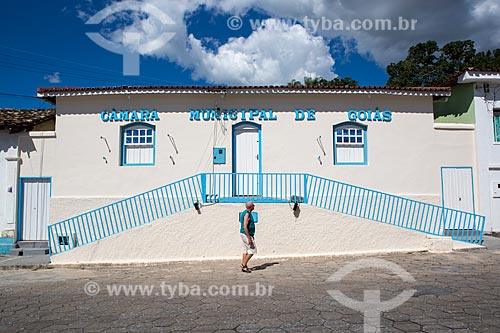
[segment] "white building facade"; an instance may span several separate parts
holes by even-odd
[[[411,213],[420,214],[416,202],[431,204],[423,213],[430,219],[443,204],[455,209],[472,213],[478,211],[478,192],[475,133],[469,126],[455,127],[436,123],[433,106],[436,100],[448,98],[451,93],[450,88],[414,88],[362,87],[350,89],[277,87],[112,87],[108,88],[40,88],[37,96],[56,105],[56,131],[41,132],[20,143],[20,183],[26,191],[19,198],[20,210],[25,209],[28,200],[38,210],[49,211],[48,226],[64,220],[67,225],[59,228],[53,240],[59,246],[79,245],[87,241],[76,234],[96,227],[90,219],[97,216],[99,207],[199,174],[235,173],[239,174],[296,173],[358,186],[348,195],[352,200],[362,196],[362,189],[372,189],[370,200],[376,200],[386,193],[414,200],[397,202],[394,207],[383,206],[380,210],[405,211],[398,219],[410,219]],[[331,232],[338,234],[356,225],[357,230],[351,230],[342,243],[368,243],[378,234],[387,241],[399,239],[401,249],[420,249],[409,247],[408,234],[391,235],[392,230],[380,225],[365,239],[358,234],[370,228],[345,220],[348,224],[324,231],[325,226],[300,226],[301,236],[311,242],[291,249],[284,245],[264,254],[289,255],[331,253],[331,241],[325,236]],[[177,254],[172,259],[223,257],[229,248],[206,248],[207,254],[185,249],[188,239],[178,236],[186,233],[186,226],[172,224],[170,247],[155,250]],[[116,249],[125,244],[140,252],[140,244],[151,243],[157,232],[146,234],[149,229],[139,228],[144,233],[132,238],[142,242],[106,237],[107,247],[100,250],[103,256],[128,251]],[[258,188],[271,187],[264,178],[251,178],[243,188],[234,188],[231,195],[240,199],[251,198],[265,205],[265,198],[258,197]],[[275,199],[262,209],[261,220],[279,220],[265,226],[269,235],[284,233]],[[222,202],[218,205],[206,208],[209,212],[200,219],[211,216],[212,222],[219,220],[218,216],[230,216],[242,206],[224,206]],[[216,237],[232,229],[233,221],[210,227]],[[326,217],[311,210],[309,217],[313,221],[334,220],[339,217]],[[384,251],[392,246],[382,243],[373,247],[372,251]],[[25,217],[21,216],[16,229],[27,230]],[[76,219],[78,226],[69,218],[93,210],[93,214]],[[137,260],[154,260],[152,253],[143,253]],[[203,204],[212,202],[204,189]],[[81,262],[92,261],[85,253],[81,255]],[[186,221],[194,221],[199,217],[183,215]],[[310,243],[320,244],[309,254]],[[18,241],[27,235],[17,232]],[[98,253],[92,244],[88,251]],[[79,231],[67,232],[65,228],[74,228]],[[219,202],[215,194],[212,203]]]
[[[473,91],[474,97],[473,104],[475,112],[475,124],[476,126],[475,135],[477,158],[477,176],[479,188],[479,213],[486,216],[486,232],[500,233],[500,73],[488,71],[467,71],[458,78],[458,85],[465,85],[470,84]]]

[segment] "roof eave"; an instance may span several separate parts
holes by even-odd
[[[370,95],[375,94],[386,95],[409,96],[451,96],[451,90],[447,88],[433,90],[417,89],[377,88],[324,88],[270,87],[234,88],[231,87],[214,89],[198,88],[194,87],[188,88],[177,88],[173,87],[163,88],[153,88],[117,87],[119,88],[99,89],[77,89],[73,90],[69,89],[60,91],[45,91],[41,88],[36,96],[55,105],[57,97],[99,96],[104,95],[143,94],[235,94],[327,94],[359,94]]]
[[[496,71],[473,71],[475,70],[469,71],[467,70],[458,77],[457,82],[459,84],[473,83],[480,82],[496,83],[500,83],[500,72]]]

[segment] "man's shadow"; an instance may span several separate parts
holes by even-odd
[[[275,265],[279,265],[279,262],[274,262],[270,263],[266,263],[256,266],[252,267],[251,270],[253,271],[264,270],[268,267],[274,266]]]

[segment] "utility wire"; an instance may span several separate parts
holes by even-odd
[[[90,65],[72,61],[50,56],[45,55],[38,53],[28,51],[10,47],[4,45],[0,45],[0,48],[37,56],[38,57],[43,57],[49,59],[56,60],[58,64],[53,64],[53,66],[62,66],[60,63],[61,61],[67,63],[95,69],[99,70],[100,72],[104,71],[118,75],[122,76],[123,73],[116,71],[110,70],[102,67]],[[143,82],[150,82],[143,79],[145,79],[157,81],[163,83],[168,83],[183,84],[180,82],[172,81],[168,81],[163,79],[152,77],[142,75],[141,79],[131,78],[122,78],[128,81],[133,80],[140,80]],[[80,71],[86,71],[79,68],[73,68],[73,70]],[[10,57],[22,59],[19,55],[11,56]],[[32,59],[28,61],[33,61]]]
[[[101,82],[106,83],[112,82],[116,83],[120,85],[128,83],[123,79],[120,78],[102,77],[85,75],[73,73],[64,73],[64,71],[61,75],[69,77],[72,77],[80,79],[84,79]],[[20,71],[36,73],[47,74],[47,71],[40,68],[32,66],[20,65],[3,61],[0,61],[0,67],[10,69],[12,69]]]
[[[29,98],[35,99],[39,99],[38,97],[34,96],[24,95],[8,93],[0,92],[0,96],[18,97]]]
[[[5,64],[10,65],[26,67],[42,70],[46,73],[48,71],[56,71],[62,73],[62,75],[66,76],[69,74],[78,75],[80,71],[84,74],[89,74],[98,77],[104,77],[108,80],[110,78],[109,74],[106,74],[101,71],[81,69],[77,69],[73,66],[62,64],[53,64],[47,61],[36,59],[31,59],[22,57],[18,57],[7,54],[0,52],[0,56],[4,56],[12,59],[7,60],[12,60],[21,59],[26,62],[35,63],[31,64],[23,65],[20,63],[2,60],[0,62]],[[142,84],[147,81],[136,78],[129,78],[125,79],[121,74],[119,79],[129,81],[134,81]],[[42,66],[43,63],[46,66]]]

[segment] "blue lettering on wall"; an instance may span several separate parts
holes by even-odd
[[[305,119],[305,115],[304,111],[300,109],[296,109],[295,112],[295,120],[298,121],[303,121]]]
[[[276,121],[278,117],[274,114],[272,109],[267,110],[265,109],[196,109],[189,109],[190,115],[189,117],[190,121],[210,121],[223,119],[224,120],[228,120],[237,121],[238,119],[242,121],[247,121],[245,120],[253,121],[257,120],[262,121]],[[309,112],[315,110],[308,110],[308,118],[314,117],[314,112]]]
[[[373,121],[392,122],[392,111],[388,110],[380,111],[378,107],[374,110],[369,109],[365,110],[361,109],[357,110],[352,109],[348,111],[348,119],[351,121],[357,121],[355,120],[364,121]]]
[[[348,119],[351,121],[355,121],[357,118],[357,111],[355,110],[349,110],[348,113]]]
[[[273,121],[277,120],[277,116],[273,114],[273,110],[271,108],[269,111],[269,115],[268,119]]]
[[[189,109],[189,121],[211,121],[223,119],[224,120],[239,121],[276,121],[278,118],[272,109],[258,109],[254,108],[246,109]],[[295,121],[301,121],[305,120],[310,121],[316,121],[316,110],[312,109],[308,109],[305,111],[301,109],[295,109]]]
[[[314,121],[316,120],[315,113],[316,111],[312,109],[308,109],[307,112],[307,116],[308,114],[307,119],[309,121]]]
[[[133,122],[138,121],[159,121],[160,118],[156,109],[151,110],[147,109],[134,110],[128,111],[130,110],[120,110],[112,109],[111,111],[105,110],[101,112],[100,117],[103,122],[114,122],[129,121]]]

